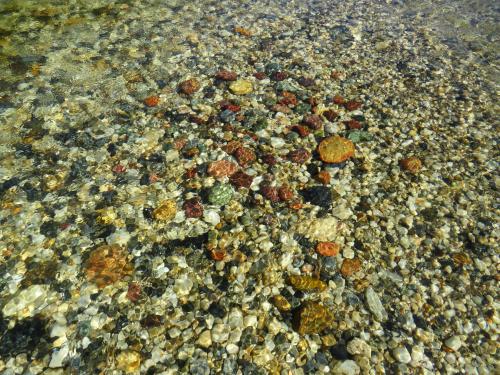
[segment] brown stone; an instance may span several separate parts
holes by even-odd
[[[279,197],[282,201],[287,201],[291,200],[294,196],[293,192],[287,185],[283,185],[278,189],[278,193]]]
[[[234,155],[240,165],[244,167],[249,165],[253,163],[256,159],[256,156],[253,150],[249,148],[245,147],[240,147],[235,150]]]
[[[289,160],[290,160],[295,163],[299,164],[303,164],[307,162],[311,156],[309,152],[303,148],[298,148],[298,149],[291,151],[288,155]]]
[[[187,95],[191,95],[198,91],[199,90],[201,86],[199,82],[195,79],[189,79],[185,81],[184,81],[179,84],[179,91]]]
[[[237,171],[238,167],[236,164],[228,160],[219,160],[210,163],[208,167],[207,172],[209,175],[217,178],[224,177],[228,177],[232,175]]]
[[[237,80],[237,74],[234,72],[226,70],[222,70],[218,72],[217,72],[215,76],[218,79],[226,81],[233,81]]]
[[[243,187],[248,189],[251,185],[253,181],[253,177],[249,175],[242,171],[238,171],[230,177],[230,181],[235,187],[239,188]]]
[[[132,273],[133,269],[132,265],[128,263],[127,254],[120,246],[115,244],[116,245],[103,245],[93,250],[90,254],[90,256],[86,263],[85,270],[88,279],[95,282],[99,288],[103,288],[114,283],[119,280]]]
[[[331,180],[331,176],[329,172],[325,171],[320,171],[316,177],[318,181],[325,185],[329,184]]]
[[[314,114],[312,115],[305,116],[302,122],[303,122],[303,124],[314,130],[318,130],[321,129],[322,125],[322,121],[320,116]]]
[[[334,256],[338,255],[340,248],[341,247],[337,244],[332,242],[319,242],[316,246],[316,252],[321,255],[324,256]]]
[[[420,159],[416,157],[410,157],[400,161],[400,164],[402,169],[411,173],[414,174],[418,173],[421,169],[422,167],[422,163]]]
[[[197,218],[202,216],[203,214],[203,206],[198,196],[185,201],[183,205],[183,208],[185,212],[185,216],[188,218]]]
[[[318,279],[305,275],[290,275],[289,278],[290,285],[295,289],[301,291],[309,292],[314,291],[324,291],[327,287],[326,283]]]
[[[358,258],[354,258],[352,259],[344,259],[340,271],[343,276],[348,277],[359,271],[361,268],[361,262]]]

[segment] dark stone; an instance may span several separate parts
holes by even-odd
[[[15,186],[20,182],[19,178],[15,177],[13,177],[9,179],[0,184],[0,194],[4,193],[7,190]]]
[[[348,352],[345,343],[341,342],[338,343],[330,348],[330,352],[334,358],[338,359],[339,360],[345,360],[352,359],[352,357]]]
[[[7,323],[3,318],[0,322],[0,332],[2,332],[0,339],[0,356],[5,357],[12,357],[22,353],[31,353],[39,348],[42,341],[46,336],[45,322],[38,317],[34,317],[34,318],[22,320],[11,329],[7,331]]]
[[[117,151],[117,147],[115,143],[110,143],[107,148],[107,150],[110,155],[111,156],[115,156]]]
[[[226,314],[226,309],[221,305],[215,302],[211,304],[208,310],[209,313],[215,317],[220,318],[224,318],[224,317]]]
[[[40,229],[40,233],[47,237],[52,238],[56,237],[58,232],[58,224],[53,221],[49,221],[42,224],[41,223]]]
[[[425,330],[428,328],[427,322],[426,322],[424,318],[418,315],[414,315],[414,321],[417,327],[422,329]]]
[[[300,191],[300,193],[306,202],[325,208],[331,207],[333,200],[331,188],[324,186],[313,186],[315,187],[306,188]]]
[[[141,176],[140,181],[139,180],[140,185],[145,186],[150,184],[150,178],[149,174],[146,173]]]
[[[116,191],[112,190],[108,191],[106,191],[101,194],[103,198],[104,203],[108,205],[112,205],[118,193]]]

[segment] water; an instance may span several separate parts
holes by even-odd
[[[498,159],[496,142],[499,4],[492,1],[131,1],[1,1],[0,16],[0,372],[7,374],[34,373],[248,374],[355,373],[495,373],[498,248],[498,217],[495,211]],[[315,249],[322,242],[335,242],[328,245],[331,257]]]

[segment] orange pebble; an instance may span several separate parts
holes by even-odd
[[[319,242],[316,247],[316,252],[321,255],[324,256],[334,256],[338,255],[340,248],[341,247],[337,244],[332,242]]]
[[[149,107],[154,107],[158,105],[159,103],[159,97],[157,96],[150,96],[144,99],[144,104]]]

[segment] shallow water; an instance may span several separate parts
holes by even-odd
[[[497,370],[498,279],[497,150],[496,142],[499,4],[491,1],[118,1],[31,1],[0,2],[0,372],[7,374],[89,374],[93,373],[196,374],[397,374],[494,374]]]

